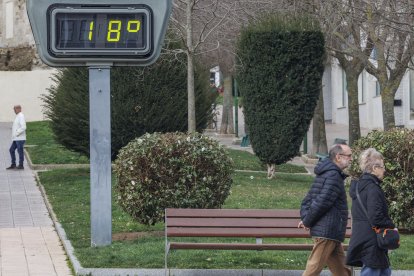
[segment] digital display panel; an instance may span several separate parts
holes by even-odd
[[[50,11],[50,23],[51,28],[50,45],[51,53],[56,56],[65,56],[70,55],[79,56],[90,55],[94,56],[144,55],[149,53],[151,49],[151,13],[148,9],[142,8],[119,7],[115,8],[72,8],[68,9],[59,7]]]
[[[100,49],[115,48],[122,49],[126,48],[133,49],[141,49],[145,48],[145,31],[146,17],[144,13],[124,14],[96,14],[91,13],[79,14],[75,14],[57,13],[56,18],[57,31],[56,40],[56,49]]]

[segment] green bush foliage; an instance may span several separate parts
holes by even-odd
[[[386,171],[385,176],[381,185],[385,193],[387,199],[390,214],[394,221],[400,227],[414,230],[414,137],[414,130],[407,129],[396,128],[388,131],[372,131],[365,137],[359,139],[352,148],[354,157],[350,167],[349,173],[354,177],[358,178],[361,174],[357,158],[363,150],[371,147],[382,153],[384,157],[384,162]]]
[[[187,72],[185,55],[178,55],[173,57],[164,53],[155,64],[147,67],[137,67],[111,68],[111,129],[112,159],[116,158],[117,152],[131,140],[146,133],[163,132],[186,131],[188,127],[187,118]],[[54,78],[56,85],[49,89],[50,94],[43,95],[46,118],[51,119],[51,126],[57,141],[69,149],[89,156],[89,97],[88,70],[84,68],[69,68],[59,71]],[[211,116],[211,105],[215,102],[216,93],[211,93],[209,86],[209,75],[208,70],[197,64],[195,77],[196,113],[197,131],[205,129]]]
[[[245,121],[248,127],[250,140],[254,151],[261,161],[268,164],[282,164],[297,155],[303,138],[309,127],[321,88],[325,56],[323,35],[313,20],[292,16],[273,16],[250,26],[243,30],[237,46],[237,53],[240,59],[237,77],[244,105]]]
[[[197,133],[189,134],[175,132],[162,134],[160,133],[146,134],[132,141],[121,150],[115,162],[115,171],[118,180],[117,187],[119,205],[135,219],[142,224],[152,225],[162,220],[164,216],[164,209],[169,207],[182,208],[220,208],[230,192],[232,182],[233,162],[224,148],[219,145],[217,141]]]

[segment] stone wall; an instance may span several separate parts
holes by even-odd
[[[26,9],[25,0],[0,0],[0,71],[24,71],[34,69],[49,69],[46,65],[41,62],[35,50],[35,44]]]
[[[17,47],[28,46],[34,46],[34,40],[31,29],[29,21],[27,14],[25,2],[24,0],[0,0],[0,30],[0,47],[3,48]],[[7,9],[6,7],[8,3],[13,3],[13,14],[6,15]],[[6,38],[6,28],[13,28],[13,33],[12,37]],[[6,17],[12,16],[13,23],[12,27],[6,25]]]
[[[31,70],[35,56],[35,50],[31,47],[20,47],[16,48],[0,48],[0,71],[26,71]]]

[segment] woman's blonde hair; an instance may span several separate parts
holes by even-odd
[[[361,153],[359,158],[359,162],[361,170],[366,173],[371,173],[373,170],[374,166],[381,165],[381,161],[383,161],[383,155],[375,149],[373,148],[368,148]]]

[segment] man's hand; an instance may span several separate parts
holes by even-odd
[[[307,227],[303,224],[303,221],[300,221],[298,225],[298,228],[303,228],[307,231],[308,231],[311,229]]]

